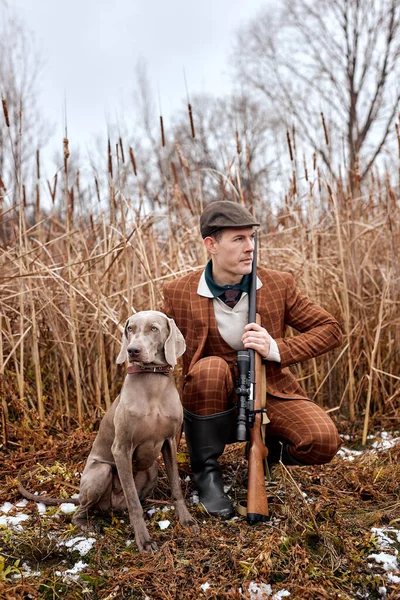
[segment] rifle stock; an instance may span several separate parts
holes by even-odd
[[[247,521],[252,524],[269,520],[269,516],[268,501],[265,484],[264,461],[268,455],[268,450],[263,442],[261,431],[262,419],[262,412],[255,412],[253,426],[249,428],[250,438],[250,445],[248,457],[248,478],[247,501]],[[263,406],[262,397],[262,360],[259,354],[255,351],[255,386],[254,411],[261,411]],[[261,324],[260,316],[257,313],[256,320],[257,324]]]

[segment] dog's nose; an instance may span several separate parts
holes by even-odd
[[[129,346],[128,349],[128,353],[130,357],[135,357],[139,355],[141,350],[142,349],[138,346]]]

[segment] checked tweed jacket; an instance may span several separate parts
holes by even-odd
[[[257,274],[263,285],[257,291],[257,311],[261,317],[262,325],[277,342],[281,358],[281,363],[266,361],[267,394],[282,399],[303,399],[308,397],[288,367],[302,361],[324,354],[341,344],[342,334],[338,322],[326,311],[314,303],[299,291],[292,274],[258,267]],[[164,285],[164,299],[163,312],[175,320],[185,339],[187,348],[183,358],[183,381],[195,363],[203,357],[209,328],[209,319],[211,299],[198,295],[197,290],[201,274],[201,270],[172,281]],[[300,335],[285,337],[286,326],[294,328]]]

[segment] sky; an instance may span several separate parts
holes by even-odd
[[[168,119],[186,100],[185,71],[189,97],[199,92],[211,93],[217,96],[227,93],[230,88],[228,59],[237,29],[254,17],[268,4],[268,0],[73,0],[64,3],[58,0],[8,0],[9,6],[15,11],[35,37],[36,48],[43,64],[39,82],[39,106],[51,124],[52,137],[47,152],[56,147],[60,148],[64,134],[64,106],[65,102],[70,144],[88,149],[97,134],[106,133],[108,123],[117,122],[119,117],[133,110],[133,96],[135,85],[135,68],[139,59],[146,62],[149,80],[154,92],[154,102],[158,108],[160,99],[162,113],[167,125]]]

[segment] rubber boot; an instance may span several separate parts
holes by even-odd
[[[235,441],[236,421],[236,409],[232,408],[226,411],[206,416],[196,415],[184,409],[184,428],[194,479],[199,495],[200,502],[211,515],[226,519],[231,518],[234,514],[233,506],[228,496],[224,493],[221,470],[218,459],[222,454],[227,443]]]

